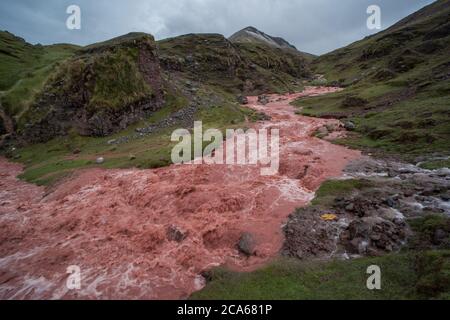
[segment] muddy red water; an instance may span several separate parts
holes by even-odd
[[[301,93],[286,95],[271,95],[269,105],[258,105],[256,97],[249,97],[249,107],[265,112],[272,120],[251,125],[255,128],[280,128],[281,151],[279,175],[261,176],[259,166],[195,165],[174,166],[153,170],[114,170],[92,169],[81,171],[48,194],[42,188],[20,181],[16,178],[23,168],[0,159],[0,299],[182,299],[205,286],[201,272],[216,266],[225,265],[236,270],[253,270],[277,256],[283,241],[282,226],[295,208],[307,205],[314,196],[314,192],[325,179],[339,176],[348,162],[360,156],[358,152],[312,137],[316,130],[326,124],[339,124],[334,120],[313,119],[296,115],[290,102],[299,97],[324,94],[338,90],[334,88],[310,88]],[[238,252],[237,244],[243,232],[252,234],[256,243],[256,255],[248,258]],[[72,265],[79,266],[81,271],[81,290],[69,290],[67,286],[67,268]]]

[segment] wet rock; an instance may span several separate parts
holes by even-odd
[[[328,124],[327,123],[326,128],[330,133],[335,132],[340,130],[340,125],[339,125],[335,123],[330,123],[332,124]]]
[[[356,124],[351,121],[347,121],[346,123],[345,121],[344,128],[349,131],[352,131],[356,130]]]
[[[404,192],[403,190],[403,195],[406,197],[412,197],[414,195],[414,191],[412,190],[405,190]]]
[[[298,210],[289,217],[289,220],[283,230],[285,235],[285,241],[282,252],[286,256],[302,259],[328,257],[336,248],[336,242],[339,237],[340,230],[348,227],[344,224],[339,222],[327,222],[322,220],[321,216],[326,213],[314,207],[306,207]]]
[[[392,208],[396,207],[397,203],[398,202],[391,197],[387,198],[385,201],[386,205]]]
[[[436,245],[440,245],[447,240],[448,240],[449,236],[449,232],[448,234],[445,230],[439,229],[437,229],[434,234],[433,239],[433,244]]]
[[[270,102],[269,97],[265,95],[260,95],[262,96],[258,96],[258,103],[263,104],[261,105],[265,105],[269,103]]]
[[[363,217],[367,215],[372,211],[378,209],[378,205],[376,199],[372,199],[367,196],[362,194],[357,194],[354,198],[348,199],[343,199],[335,200],[334,208],[338,209],[343,210],[352,214],[359,217]]]
[[[256,245],[255,240],[252,234],[248,233],[243,233],[238,243],[238,248],[240,252],[247,256],[251,256],[255,254]]]
[[[355,207],[353,203],[351,203],[345,207],[345,211],[346,210],[350,212],[354,212],[355,208]]]
[[[443,168],[441,169],[436,172],[437,176],[441,177],[445,177],[450,176],[450,169],[448,168]]]
[[[180,243],[186,239],[188,235],[186,231],[181,230],[177,227],[173,225],[171,225],[167,230],[167,239],[170,241],[174,241]]]
[[[329,133],[328,129],[326,127],[322,127],[317,130],[317,135],[321,137],[324,137],[328,135]]]
[[[237,97],[237,101],[242,105],[247,105],[249,102],[247,97],[245,96],[241,96],[243,95]]]
[[[381,253],[380,251],[385,252],[390,252],[399,249],[406,237],[406,224],[398,225],[393,223],[380,217],[366,217],[368,218],[357,219],[352,222],[349,226],[345,236],[341,237],[344,246],[352,253],[356,254]]]

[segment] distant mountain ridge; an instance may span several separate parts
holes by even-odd
[[[231,42],[240,43],[247,43],[262,42],[270,46],[278,48],[286,48],[298,50],[295,46],[291,44],[287,41],[280,37],[273,37],[255,28],[256,27],[249,26],[239,31],[232,35],[229,39]]]
[[[234,44],[262,44],[276,49],[280,49],[290,51],[294,51],[302,54],[304,58],[311,60],[316,57],[315,55],[298,50],[296,47],[281,37],[275,37],[267,34],[263,32],[252,26],[249,26],[235,33],[227,39]]]

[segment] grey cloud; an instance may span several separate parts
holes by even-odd
[[[295,45],[301,50],[317,54],[322,54],[360,39],[372,33],[366,26],[366,10],[369,5],[376,4],[382,8],[382,19],[384,29],[402,18],[428,4],[434,2],[430,0],[285,0],[98,0],[94,1],[84,0],[1,0],[0,5],[0,29],[7,30],[23,37],[30,42],[47,44],[64,42],[84,45],[103,40],[133,31],[141,31],[151,33],[158,39],[189,33],[220,33],[228,36],[242,28],[251,25],[269,34],[282,37]],[[65,22],[67,18],[66,9],[71,4],[78,4],[82,10],[82,30],[72,31],[66,29]]]

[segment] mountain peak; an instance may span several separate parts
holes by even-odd
[[[248,26],[234,34],[229,38],[230,41],[236,43],[262,43],[268,45],[272,47],[284,49],[296,49],[296,47],[291,44],[287,41],[282,38],[278,37],[274,37],[267,34],[263,32],[252,26]]]

